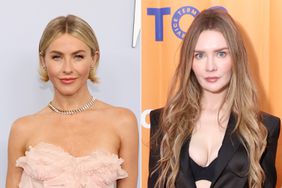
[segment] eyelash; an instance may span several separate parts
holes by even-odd
[[[223,51],[218,51],[220,52],[216,52],[216,56],[220,58],[223,58],[227,56],[227,52]],[[201,52],[197,53],[195,53],[194,56],[195,59],[199,59],[198,60],[203,58],[204,56],[205,58],[205,54]]]
[[[54,60],[56,60],[62,57],[59,55],[54,55],[50,57]],[[78,59],[82,59],[85,57],[82,55],[75,55],[74,58]]]
[[[204,53],[195,53],[194,55],[195,59],[200,59],[204,57]],[[201,57],[200,58],[200,56],[201,56]]]
[[[61,56],[59,55],[54,55],[50,57],[54,60],[55,60],[59,58],[61,58]]]
[[[217,53],[218,58],[219,57],[226,57],[227,53],[228,52],[222,51],[218,52]],[[223,55],[224,56],[222,56],[222,55]]]
[[[82,55],[75,55],[75,58],[83,59],[85,57]]]

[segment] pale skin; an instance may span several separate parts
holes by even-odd
[[[117,181],[117,188],[135,188],[137,182],[138,160],[138,137],[137,122],[133,113],[127,109],[119,107],[114,107],[97,99],[91,109],[72,115],[64,115],[56,113],[46,107],[34,115],[23,117],[15,121],[12,126],[9,139],[8,154],[8,169],[6,183],[6,188],[17,188],[22,174],[22,169],[15,166],[16,161],[19,157],[23,156],[30,146],[35,146],[41,142],[52,144],[58,146],[74,157],[86,156],[96,151],[103,151],[115,154],[124,160],[122,167],[128,173],[128,177]],[[41,60],[42,66],[46,67],[48,72],[49,78],[54,87],[54,93],[53,104],[61,109],[75,109],[81,106],[87,102],[91,96],[87,86],[87,81],[90,69],[96,62],[99,51],[92,55],[89,47],[81,41],[68,34],[64,34],[54,40],[49,46],[46,51],[46,55]]]
[[[213,30],[205,30],[200,35],[195,50],[192,69],[196,76],[199,83],[202,88],[203,94],[201,100],[201,113],[199,118],[193,131],[189,148],[189,156],[199,165],[205,167],[209,166],[212,161],[217,158],[219,150],[221,146],[230,114],[230,110],[226,109],[225,105],[221,106],[224,102],[224,98],[225,98],[232,73],[232,61],[226,41],[222,34],[220,32]],[[197,188],[210,188],[211,182],[207,180],[196,181]]]

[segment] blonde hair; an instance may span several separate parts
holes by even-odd
[[[98,82],[98,78],[96,76],[96,72],[99,62],[99,47],[97,39],[93,30],[87,22],[80,18],[76,16],[73,15],[61,16],[55,18],[49,22],[44,31],[41,37],[39,44],[39,50],[40,62],[42,57],[44,57],[46,50],[53,41],[59,36],[66,33],[71,35],[79,39],[85,43],[91,50],[92,56],[98,55],[97,60],[95,64],[91,69],[89,75],[89,79],[94,83]],[[39,72],[41,80],[47,82],[49,79],[47,72],[42,65],[39,68]]]
[[[180,61],[176,69],[166,104],[161,114],[160,127],[156,134],[153,137],[153,141],[161,140],[160,149],[160,159],[157,164],[155,171],[159,171],[159,175],[155,187],[164,187],[174,188],[176,179],[179,171],[180,155],[181,148],[188,137],[190,137],[195,124],[198,119],[201,112],[200,108],[201,88],[192,70],[193,55],[196,44],[201,33],[206,30],[215,30],[221,32],[227,42],[233,62],[232,69],[232,75],[225,101],[228,109],[237,116],[237,122],[233,133],[237,132],[248,154],[250,165],[248,175],[248,183],[250,188],[261,188],[265,178],[264,172],[260,164],[260,159],[266,147],[267,130],[261,122],[259,116],[256,89],[250,76],[248,69],[248,62],[247,53],[238,27],[233,19],[226,11],[215,9],[208,9],[201,12],[193,21],[186,34],[182,44],[180,56]]]

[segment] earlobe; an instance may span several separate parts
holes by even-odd
[[[99,51],[95,51],[95,52],[92,56],[92,62],[91,67],[94,67],[96,63],[98,63],[100,56],[100,55]]]
[[[40,65],[46,72],[47,69],[45,61],[43,56],[40,56]]]

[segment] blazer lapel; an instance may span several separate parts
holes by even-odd
[[[196,188],[195,181],[193,177],[192,173],[189,166],[189,162],[188,149],[187,151],[188,147],[189,149],[190,137],[184,144],[182,147],[180,155],[180,168],[179,173],[176,180],[176,187],[179,188]]]
[[[221,148],[220,149],[218,155],[218,162],[215,168],[215,174],[214,179],[211,185],[212,188],[228,163],[233,156],[234,153],[238,148],[241,142],[236,132],[231,132],[234,130],[236,123],[236,118],[235,114],[231,113],[228,123],[226,131]],[[180,157],[180,168],[179,173],[176,180],[176,187],[179,188],[196,188],[195,181],[192,174],[189,164],[188,147],[189,149],[190,137],[184,144],[182,147]]]
[[[235,114],[231,113],[228,124],[226,132],[224,137],[223,142],[218,154],[218,162],[216,166],[214,179],[211,186],[212,187],[220,176],[222,172],[230,160],[233,156],[234,152],[238,149],[238,147],[240,144],[240,140],[236,132],[231,132],[234,130],[236,123],[236,119]]]

